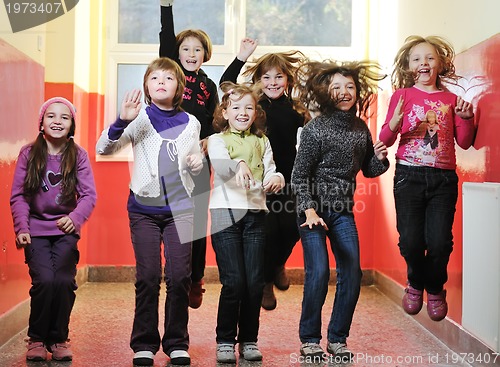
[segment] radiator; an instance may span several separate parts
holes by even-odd
[[[472,183],[464,182],[463,187],[463,283],[462,303],[463,307],[462,318],[462,326],[496,353],[500,351],[500,217],[500,183]]]

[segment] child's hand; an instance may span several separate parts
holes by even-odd
[[[280,177],[275,175],[270,178],[268,182],[264,183],[263,186],[264,192],[276,193],[281,190],[284,186]]]
[[[29,233],[19,233],[16,239],[16,247],[19,249],[25,248],[27,245],[31,244],[31,237]]]
[[[119,116],[121,120],[129,122],[135,119],[138,115],[141,108],[141,101],[142,93],[140,89],[136,89],[127,92],[124,97],[121,107],[120,112],[120,116]]]
[[[251,55],[255,50],[258,44],[257,40],[256,40],[249,38],[243,38],[240,44],[240,50],[238,54],[237,53],[237,58],[241,61],[246,62]]]
[[[248,166],[244,161],[240,161],[238,165],[238,168],[235,176],[236,178],[236,182],[237,186],[239,186],[248,190],[252,186],[256,183],[255,182],[252,174],[251,171]]]
[[[56,223],[58,228],[62,231],[67,234],[73,233],[75,231],[75,227],[73,222],[72,221],[69,216],[67,216],[60,218]]]
[[[208,148],[207,150],[208,142],[208,138],[207,138],[200,140],[199,145],[200,145],[200,149],[203,155],[206,156],[208,155]]]
[[[318,225],[322,226],[325,230],[328,230],[328,227],[322,218],[318,216],[315,210],[315,209],[312,208],[305,210],[306,220],[300,227],[309,227],[309,230],[310,229],[314,228],[312,227]]]
[[[391,119],[389,123],[390,131],[395,132],[399,130],[403,117],[403,113],[402,108],[404,101],[402,96],[401,95],[394,111],[393,117]]]
[[[382,141],[378,140],[378,142],[377,140],[373,146],[375,155],[380,161],[385,160],[388,154],[387,148],[386,146]]]
[[[195,174],[200,172],[203,166],[203,163],[202,158],[200,154],[191,154],[193,155],[188,155],[186,159],[189,169]]]
[[[465,119],[469,119],[473,117],[474,116],[472,104],[463,100],[460,96],[458,96],[455,108],[455,114],[459,116],[460,118]]]

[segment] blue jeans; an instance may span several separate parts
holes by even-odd
[[[328,333],[327,337],[329,342],[346,342],[352,322],[354,312],[360,292],[362,273],[360,265],[359,245],[358,234],[353,214],[330,211],[317,213],[324,220],[329,229],[327,230],[320,226],[315,226],[311,229],[307,227],[300,227],[305,221],[305,215],[301,215],[297,220],[303,248],[305,272],[304,289],[299,330],[299,336],[302,343],[308,342],[319,343],[322,337],[321,332],[322,325],[321,314],[328,290],[329,277],[330,273],[326,240],[327,236],[336,261],[337,281],[334,303],[328,327]]]
[[[216,343],[256,342],[259,328],[260,310],[264,284],[265,211],[259,211],[246,211],[226,209],[211,209],[212,243],[216,256],[220,280],[222,287],[219,299],[216,332]]]
[[[414,167],[397,164],[394,179],[394,194],[397,218],[397,227],[399,234],[399,244],[400,252],[406,261],[409,284],[416,289],[425,290],[429,293],[434,294],[441,292],[448,278],[447,273],[447,267],[453,246],[453,239],[452,230],[458,193],[458,178],[455,170],[445,170],[429,167]]]
[[[169,215],[153,215],[129,212],[129,218],[132,241],[136,262],[135,303],[135,312],[131,337],[130,345],[134,352],[145,351],[158,352],[160,344],[160,336],[158,328],[159,318],[158,310],[160,286],[162,275],[161,242],[164,246],[165,267],[164,271],[167,293],[165,306],[164,334],[161,342],[164,352],[168,355],[174,350],[188,350],[189,346],[188,323],[188,296],[191,284],[191,242],[193,231],[193,213],[180,214],[173,217]]]

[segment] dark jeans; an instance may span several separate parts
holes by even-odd
[[[216,256],[220,279],[222,286],[218,308],[216,335],[216,343],[257,342],[261,302],[264,285],[264,265],[263,260],[264,254],[265,236],[264,211],[249,211],[244,214],[245,210],[211,209],[212,243]],[[236,222],[234,218],[240,218]]]
[[[130,230],[136,260],[135,305],[135,313],[130,345],[134,352],[143,351],[150,351],[155,353],[159,350],[160,338],[158,327],[159,318],[158,309],[162,267],[161,254],[161,242],[164,246],[165,268],[164,272],[167,292],[165,307],[164,334],[161,340],[163,351],[167,354],[174,350],[188,350],[189,345],[188,324],[188,298],[191,282],[191,246],[193,219],[193,213],[179,214],[174,217],[167,215],[149,215],[129,212]]]
[[[414,167],[397,164],[394,179],[394,191],[397,219],[397,228],[400,236],[399,241],[400,254],[406,259],[409,284],[416,289],[425,290],[432,294],[437,294],[441,291],[448,278],[447,273],[447,267],[453,246],[453,239],[452,230],[458,193],[458,178],[455,170],[445,170],[429,167]]]
[[[362,273],[360,266],[360,259],[358,234],[353,214],[330,211],[317,213],[329,227],[327,231],[321,226],[315,226],[311,229],[299,226],[305,222],[305,215],[301,215],[297,220],[303,247],[305,272],[304,290],[299,328],[299,336],[302,343],[308,342],[319,343],[322,337],[321,332],[322,323],[321,319],[322,309],[327,295],[330,271],[329,266],[326,238],[330,240],[330,245],[336,261],[337,281],[333,307],[328,327],[328,342],[345,342],[351,327],[353,316],[360,292]]]
[[[270,211],[267,214],[265,219],[266,229],[265,264],[265,283],[273,282],[277,270],[284,266],[300,236],[297,227],[295,202],[292,196],[284,194],[270,195],[267,196],[267,206]]]
[[[79,260],[79,252],[77,246],[79,236],[72,234],[67,235],[39,237],[31,237],[31,244],[25,248],[25,260],[29,268],[32,284],[30,291],[31,303],[31,308],[29,320],[28,335],[33,341],[42,341],[48,345],[68,340],[70,315],[76,298],[75,293],[77,286],[75,279],[76,273],[76,266]]]

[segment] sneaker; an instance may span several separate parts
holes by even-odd
[[[69,343],[65,342],[61,342],[63,343],[57,343],[53,344],[48,347],[48,351],[52,353],[52,360],[61,361],[71,361],[73,356],[70,347]]]
[[[411,315],[414,315],[419,313],[422,307],[423,303],[423,290],[418,290],[409,285],[405,290],[405,293],[402,300],[402,306],[405,312]]]
[[[188,352],[184,350],[175,350],[170,353],[170,361],[172,365],[189,365],[190,363],[190,356]]]
[[[302,356],[311,357],[320,357],[324,355],[324,352],[319,343],[315,343],[308,342],[301,344],[300,351],[300,352]]]
[[[446,289],[436,295],[427,293],[427,311],[430,318],[434,321],[440,321],[446,317],[448,309],[446,298]]]
[[[261,352],[260,351],[257,346],[257,343],[253,342],[245,342],[239,344],[239,353],[241,357],[242,355],[244,359],[248,361],[261,361],[263,357]]]
[[[33,361],[45,361],[47,358],[47,351],[45,346],[43,342],[37,341],[27,340],[27,343],[26,348],[27,346],[26,360]]]
[[[200,307],[202,303],[203,298],[203,294],[206,290],[202,287],[204,285],[204,281],[200,280],[199,282],[194,282],[192,283],[189,295],[189,307],[196,309]]]
[[[262,308],[266,310],[273,310],[275,309],[277,305],[277,301],[273,291],[274,284],[272,283],[266,283],[266,284],[263,290],[263,297],[261,303]]]
[[[217,344],[216,355],[216,359],[218,363],[236,363],[235,347],[234,344],[226,343],[219,343]]]
[[[284,265],[277,270],[277,271],[275,275],[274,282],[274,284],[279,290],[284,291],[288,290],[290,285],[290,279],[288,278]]]
[[[135,353],[133,360],[133,364],[137,366],[153,366],[154,362],[154,353],[150,351],[140,351]]]
[[[335,363],[351,363],[354,356],[354,355],[347,347],[346,343],[336,342],[328,342],[327,345],[327,351],[334,357],[335,361]]]

